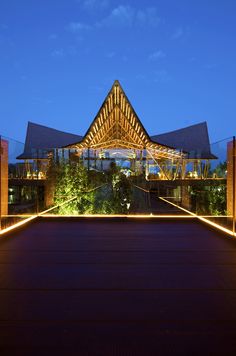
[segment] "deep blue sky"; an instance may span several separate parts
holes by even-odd
[[[236,0],[154,0],[148,1],[84,0],[0,0],[0,133],[24,142],[27,120],[77,134],[84,134],[93,119],[115,79],[119,80],[140,118],[150,135],[165,132],[203,121],[208,121],[211,142],[236,134]]]

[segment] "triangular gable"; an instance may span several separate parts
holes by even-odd
[[[115,81],[112,87],[100,109],[85,135],[82,141],[79,145],[81,147],[87,147],[96,149],[113,147],[134,148],[140,149],[145,148],[150,139],[148,134],[142,124],[125,94],[119,82]]]
[[[146,149],[151,152],[152,158],[181,158],[183,154],[171,147],[160,144],[152,141],[141,122],[118,81],[116,80],[101,107],[99,111],[82,140],[76,144],[67,146],[67,148],[74,148],[81,149],[85,148],[98,149],[114,148],[137,149]]]

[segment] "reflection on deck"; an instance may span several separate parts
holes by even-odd
[[[17,354],[26,355],[40,354],[49,355],[156,355],[191,354],[194,346],[194,355],[235,355],[236,333],[235,327],[236,313],[235,271],[236,251],[235,241],[222,238],[222,234],[204,226],[194,219],[143,220],[113,219],[54,219],[41,218],[26,229],[14,233],[14,237],[0,242],[1,269],[0,288],[1,321],[0,328],[0,348],[4,354],[13,355],[17,349]]]

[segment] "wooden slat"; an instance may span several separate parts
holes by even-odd
[[[139,120],[128,101],[120,86],[116,84],[113,88],[103,105],[91,128],[91,129],[81,143],[74,145],[74,147],[84,148],[87,147],[111,147],[110,145],[115,143],[127,148],[134,147],[142,149],[147,148],[151,149],[152,153],[155,158],[161,157],[166,158],[180,158],[184,155],[174,149],[151,142],[144,130]]]

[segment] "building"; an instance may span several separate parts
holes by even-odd
[[[137,176],[143,176],[147,180],[155,180],[198,179],[207,178],[211,160],[216,158],[211,152],[207,126],[206,122],[163,134],[150,136],[143,125],[118,81],[115,81],[98,112],[84,136],[67,133],[29,122],[25,141],[24,152],[17,158],[23,161],[21,174],[23,178],[34,179],[46,179],[48,166],[51,160],[65,159],[69,160],[75,155],[88,169],[105,170],[109,168],[111,162],[115,162],[123,170],[126,175]]]

